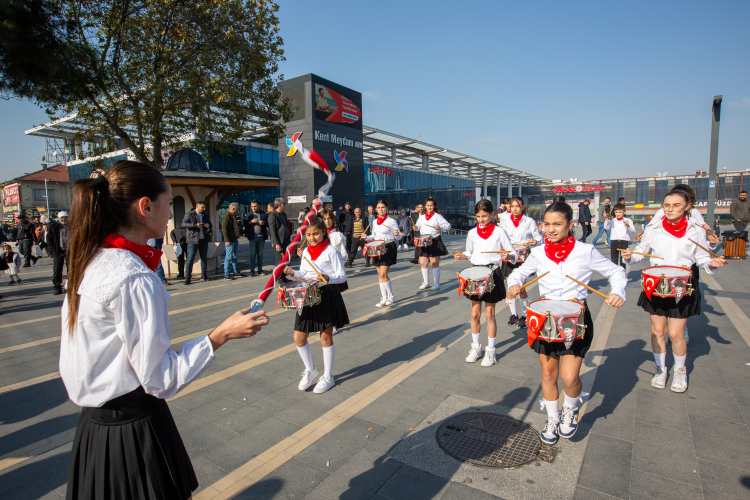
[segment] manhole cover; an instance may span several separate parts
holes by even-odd
[[[541,448],[541,441],[536,431],[526,423],[507,416],[493,413],[473,412],[459,414],[447,419],[437,428],[437,441],[441,448],[454,458],[473,465],[490,468],[512,468],[527,464],[537,459]]]

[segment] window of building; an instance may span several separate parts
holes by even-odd
[[[45,202],[48,201],[53,202],[55,201],[54,190],[35,189],[33,190],[34,196],[34,201],[41,201]]]

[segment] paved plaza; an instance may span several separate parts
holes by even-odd
[[[374,307],[380,297],[375,267],[365,268],[361,256],[349,270],[349,289],[344,295],[351,323],[336,334],[335,388],[322,395],[296,389],[303,367],[291,338],[295,312],[280,309],[256,337],[224,345],[206,373],[168,403],[201,482],[193,498],[292,499],[463,500],[549,498],[602,499],[750,499],[750,335],[750,269],[745,261],[731,261],[713,277],[702,271],[703,315],[689,319],[688,390],[684,395],[650,387],[654,368],[648,316],[636,305],[644,261],[629,269],[628,302],[620,310],[605,306],[601,297],[592,294],[588,301],[595,324],[595,341],[582,367],[584,391],[589,392],[578,433],[569,441],[560,439],[553,462],[535,461],[512,470],[472,467],[448,456],[436,444],[436,429],[444,419],[465,411],[489,411],[514,417],[541,431],[544,422],[538,357],[527,347],[526,331],[506,326],[508,305],[498,304],[498,364],[487,369],[464,361],[470,346],[468,302],[458,296],[455,272],[468,264],[445,259],[440,291],[416,291],[422,279],[418,266],[408,262],[414,252],[401,253],[391,273],[396,304],[387,310]],[[21,286],[0,286],[0,452],[0,499],[60,498],[65,496],[68,459],[79,410],[68,398],[58,373],[61,299],[51,294],[51,259],[42,259],[35,267],[23,269]],[[247,278],[226,282],[216,278],[187,287],[176,281],[169,287],[173,348],[179,350],[182,342],[204,334],[256,297],[268,277]],[[310,336],[314,362],[323,367],[319,338]],[[449,251],[463,249],[464,237],[445,236]],[[590,286],[608,292],[606,280],[596,274]],[[248,262],[247,242],[240,240],[240,264]],[[266,271],[271,269],[272,254],[266,246]],[[275,303],[270,300],[265,310],[272,314]],[[538,299],[538,288],[532,287],[530,297]],[[674,364],[670,349],[666,365]]]

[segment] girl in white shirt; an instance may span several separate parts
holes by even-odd
[[[332,211],[328,209],[324,209],[319,212],[319,216],[323,221],[327,230],[330,245],[334,247],[338,251],[341,256],[343,261],[346,262],[348,255],[346,247],[346,238],[337,229],[336,219]],[[345,292],[348,288],[348,284],[345,282],[338,286],[340,292]],[[297,254],[301,257],[304,250],[305,249],[301,248],[297,250]]]
[[[324,371],[313,391],[315,393],[323,393],[332,388],[335,382],[332,373],[335,354],[335,348],[333,344],[333,330],[349,324],[348,314],[342,297],[337,285],[345,283],[347,279],[341,254],[330,244],[328,231],[322,219],[316,217],[312,220],[305,233],[307,245],[303,252],[299,272],[287,265],[284,270],[285,274],[298,278],[320,280],[319,273],[328,284],[319,284],[320,302],[315,305],[302,307],[301,311],[296,315],[294,329],[294,340],[305,367],[298,389],[305,391],[319,374],[313,363],[310,346],[307,340],[310,332],[320,332],[320,338],[324,360]]]
[[[521,197],[512,197],[510,201],[510,210],[507,216],[501,219],[501,226],[505,231],[517,252],[525,257],[529,249],[542,243],[542,237],[539,232],[535,221],[526,215],[526,209],[524,201]],[[511,313],[508,325],[513,325],[517,324],[519,328],[524,328],[526,324],[526,308],[530,302],[526,290],[521,290],[520,297],[522,304],[520,318],[516,306],[516,299],[506,299]],[[521,262],[512,263],[505,261],[503,265],[503,275],[506,280],[515,268],[520,267]]]
[[[439,207],[434,197],[428,196],[425,205],[425,213],[421,214],[417,222],[414,226],[419,231],[421,236],[429,235],[432,236],[432,244],[426,247],[417,247],[415,254],[418,258],[420,263],[423,278],[423,282],[418,289],[423,290],[429,288],[437,291],[440,287],[440,257],[449,254],[441,238],[441,232],[450,230],[451,226],[449,222],[439,213]],[[429,286],[429,278],[428,263],[432,266],[433,286]]]
[[[570,236],[574,224],[572,208],[566,202],[555,202],[546,209],[544,216],[546,239],[545,245],[533,249],[526,261],[508,277],[508,296],[513,297],[518,294],[520,286],[534,273],[541,277],[538,281],[540,295],[548,299],[563,300],[575,299],[584,304],[584,320],[586,328],[583,338],[576,339],[568,349],[563,342],[549,342],[535,337],[533,330],[529,330],[530,347],[538,354],[541,366],[543,399],[542,407],[547,409],[548,420],[541,434],[542,441],[548,444],[555,444],[559,436],[570,439],[577,431],[578,399],[581,393],[582,385],[579,374],[582,361],[591,344],[593,337],[593,321],[586,301],[588,290],[565,276],[568,275],[588,285],[594,270],[608,278],[611,286],[610,298],[604,303],[618,308],[624,304],[627,278],[624,270],[608,260],[590,244],[583,243]],[[561,417],[558,411],[558,373],[562,379],[565,397]]]
[[[706,234],[704,229],[688,219],[687,212],[690,205],[690,197],[681,191],[672,191],[664,197],[663,207],[665,214],[657,223],[648,225],[639,244],[634,251],[653,254],[662,258],[650,260],[652,266],[670,266],[690,268],[694,266],[690,279],[693,290],[692,294],[681,297],[678,302],[675,297],[659,297],[655,295],[648,296],[645,290],[641,293],[638,303],[651,317],[651,343],[656,365],[656,372],[650,385],[657,388],[665,388],[668,377],[666,366],[666,352],[665,335],[669,335],[675,360],[673,381],[670,389],[675,392],[685,392],[688,386],[686,366],[687,346],[684,336],[684,329],[688,317],[700,314],[701,299],[697,271],[698,267],[702,267],[708,272],[725,264],[724,258],[712,258],[710,254],[696,246],[693,242],[705,242]],[[644,257],[626,250],[621,255],[627,265],[640,261]]]
[[[611,230],[610,239],[611,243],[610,248],[612,262],[625,268],[626,267],[622,260],[620,249],[627,249],[630,241],[630,235],[635,233],[634,223],[631,219],[624,216],[626,208],[624,204],[618,203],[612,208],[616,218],[609,218],[604,224],[604,230]]]
[[[207,335],[185,342],[179,354],[170,349],[170,332],[167,305],[171,297],[155,274],[162,253],[146,244],[149,239],[163,236],[171,216],[172,193],[170,185],[159,171],[150,166],[130,161],[118,161],[96,178],[78,180],[74,183],[69,228],[69,270],[66,297],[62,307],[62,329],[59,370],[71,401],[83,407],[71,451],[67,488],[68,498],[89,498],[188,499],[199,484],[165,399],[171,398],[205,370],[215,358],[215,350],[230,339],[253,336],[268,321],[263,310],[249,315],[249,308],[236,313]]]
[[[472,265],[489,267],[493,269],[494,288],[480,296],[464,294],[471,302],[471,320],[472,342],[470,352],[465,361],[472,363],[477,361],[482,355],[482,348],[480,340],[482,304],[484,301],[487,326],[488,342],[481,365],[488,368],[496,363],[495,350],[495,343],[497,327],[495,316],[495,304],[505,298],[504,278],[501,271],[504,259],[515,261],[516,253],[505,231],[492,222],[492,217],[494,212],[492,204],[489,200],[482,200],[475,205],[477,226],[468,232],[465,252],[453,254],[456,261],[469,260]]]
[[[388,274],[390,266],[395,265],[397,261],[397,246],[395,241],[401,240],[402,235],[398,229],[397,221],[387,215],[388,207],[387,202],[381,199],[377,201],[376,206],[377,217],[370,220],[371,234],[367,236],[366,241],[383,240],[386,245],[386,251],[384,255],[372,258],[372,262],[376,266],[377,270],[381,293],[381,301],[376,304],[376,307],[391,306],[395,301],[391,284]]]

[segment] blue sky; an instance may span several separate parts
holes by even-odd
[[[312,72],[364,93],[364,124],[446,147],[551,178],[577,177],[581,179],[651,175],[656,171],[681,174],[708,169],[712,96],[724,94],[718,167],[741,171],[750,168],[750,5],[748,1],[675,2],[514,2],[380,1],[374,2],[282,0],[280,17],[287,58],[280,70],[288,78]],[[43,112],[29,103],[0,101],[0,179],[38,169],[44,146],[40,139],[24,137],[23,131],[47,120]]]

